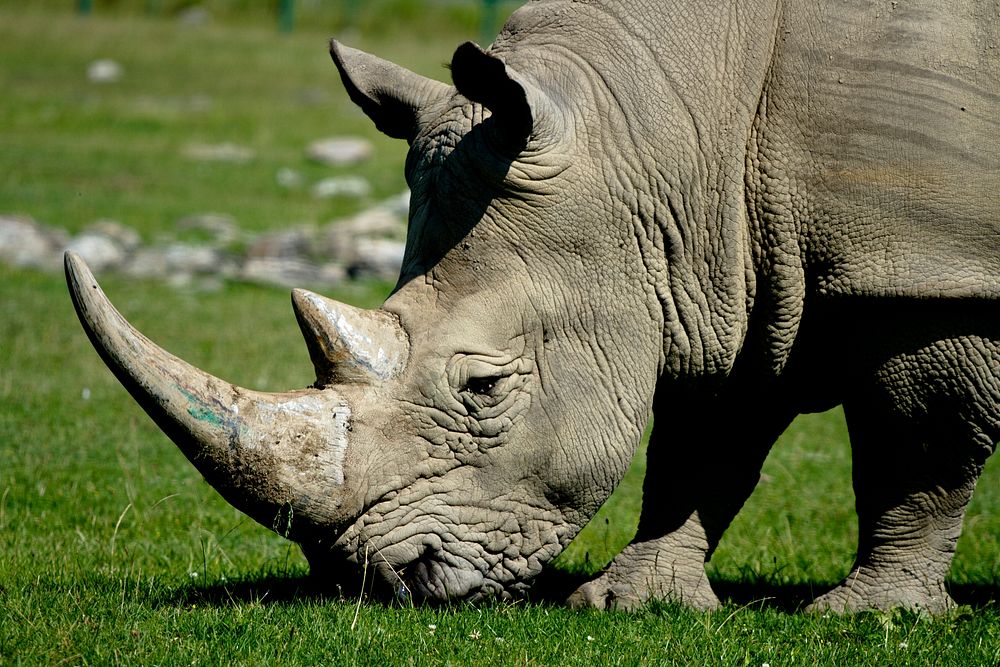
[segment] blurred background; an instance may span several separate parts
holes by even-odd
[[[0,264],[56,270],[65,247],[82,253],[96,270],[210,285],[224,279],[277,284],[335,285],[346,279],[393,280],[401,256],[407,198],[402,173],[405,145],[382,137],[348,100],[326,50],[330,36],[401,63],[425,75],[449,80],[444,66],[457,44],[469,39],[488,44],[515,3],[496,0],[87,0],[30,0],[0,4]]]

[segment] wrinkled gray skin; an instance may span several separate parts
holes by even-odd
[[[316,387],[288,394],[258,395],[205,375],[153,346],[114,313],[79,258],[67,257],[67,271],[81,318],[98,348],[125,385],[224,496],[259,521],[300,543],[314,570],[322,575],[367,562],[378,579],[401,593],[434,600],[517,594],[567,544],[610,494],[627,468],[649,416],[656,413],[639,533],[606,571],[571,595],[575,605],[633,607],[655,596],[709,608],[719,603],[704,575],[704,562],[756,483],[768,447],[796,414],[844,405],[852,440],[860,532],[857,561],[847,581],[813,603],[819,609],[849,610],[903,606],[940,612],[952,604],[943,585],[974,483],[1000,434],[1000,72],[997,4],[983,0],[891,2],[606,2],[533,2],[515,13],[489,51],[460,46],[452,63],[453,88],[333,42],[331,50],[349,94],[384,132],[411,143],[406,174],[413,193],[406,256],[398,287],[379,311],[363,312],[297,290],[294,302],[318,374]]]

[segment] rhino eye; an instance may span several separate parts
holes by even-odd
[[[482,377],[478,378],[470,378],[466,384],[465,391],[478,395],[491,395],[499,381],[500,377]]]

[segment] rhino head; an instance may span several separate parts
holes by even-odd
[[[373,56],[331,42],[331,54],[350,96],[384,133],[410,142],[405,172],[412,194],[405,259],[397,286],[379,310],[363,310],[295,289],[292,304],[318,375],[313,387],[272,395],[239,388],[187,364],[152,344],[113,309],[80,257],[66,255],[67,277],[77,312],[93,344],[125,387],[224,498],[262,524],[300,544],[314,573],[327,574],[369,563],[376,577],[396,591],[431,600],[517,595],[568,543],[617,486],[641,439],[663,357],[662,316],[631,226],[612,222],[632,219],[605,195],[620,176],[602,165],[602,137],[589,131],[579,99],[588,93],[570,71],[545,66],[547,48],[486,52],[469,43],[458,48],[451,65],[454,86],[428,79]]]

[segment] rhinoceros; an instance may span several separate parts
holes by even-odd
[[[607,568],[568,598],[579,606],[632,608],[659,597],[707,609],[719,604],[703,566],[754,486],[768,448],[796,415],[843,405],[852,443],[859,532],[856,562],[846,581],[813,601],[816,609],[849,610],[902,606],[938,612],[952,604],[944,585],[967,503],[1000,434],[1000,26],[996,4],[984,0],[879,2],[550,0],[531,2],[514,13],[488,50],[466,42],[453,53],[450,86],[331,40],[330,51],[348,94],[382,132],[410,143],[405,172],[412,193],[406,249],[398,284],[380,308],[366,311],[297,289],[291,299],[318,376],[313,387],[269,395],[233,386],[171,356],[137,332],[112,308],[79,256],[66,255],[67,276],[77,311],[97,350],[133,396],[226,500],[300,545],[313,571],[322,577],[362,563],[391,590],[426,601],[518,596],[594,514],[622,478],[651,415],[655,416],[638,534]]]

